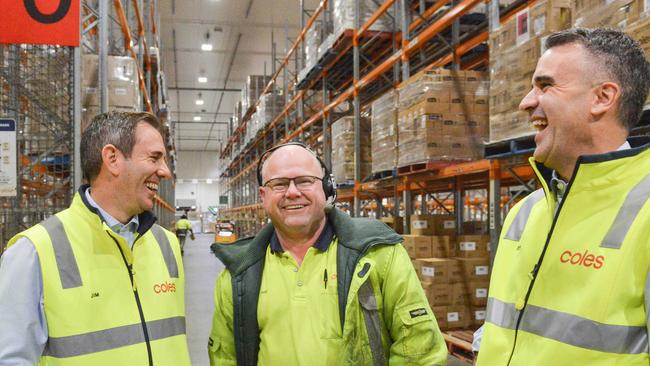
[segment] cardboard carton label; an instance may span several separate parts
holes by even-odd
[[[115,88],[114,91],[115,95],[123,96],[128,94],[126,88]]]
[[[459,313],[457,312],[449,312],[451,313],[447,313],[447,321],[450,322],[455,322],[459,321]]]
[[[478,320],[485,320],[486,315],[486,311],[485,310],[481,310],[479,311],[475,311],[475,319]]]
[[[489,271],[488,268],[488,266],[476,266],[475,269],[475,274],[478,275],[487,275]]]
[[[456,227],[455,222],[454,220],[445,220],[443,223],[444,230],[445,229],[454,229]]]
[[[475,251],[476,249],[476,242],[470,241],[466,242],[460,242],[460,249],[463,251]]]
[[[488,289],[484,288],[477,288],[475,293],[475,297],[478,298],[485,298],[487,297]]]
[[[426,220],[416,220],[411,222],[413,228],[416,229],[426,229],[428,226],[428,224]]]
[[[434,277],[435,275],[435,268],[433,267],[425,267],[423,266],[421,271],[423,276]]]

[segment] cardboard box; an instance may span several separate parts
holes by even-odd
[[[411,235],[434,235],[434,220],[433,216],[429,215],[412,215],[410,223]]]
[[[449,268],[449,279],[450,283],[461,283],[465,282],[465,278],[464,273],[457,258],[451,258],[448,266]]]
[[[485,258],[457,258],[462,274],[464,281],[471,282],[477,282],[489,280],[489,259]]]
[[[402,234],[403,232],[403,218],[401,217],[390,216],[388,217],[383,217],[379,219],[379,220],[395,230],[398,234]]]
[[[432,253],[432,241],[430,236],[412,235],[403,235],[404,240],[404,244],[407,249],[411,258],[430,258],[435,256]]]
[[[488,234],[488,225],[487,221],[467,221],[463,223],[463,233],[466,235],[484,235]]]
[[[137,71],[136,64],[133,58],[126,56],[108,56],[107,61],[107,81],[127,82],[133,84],[137,84]],[[81,82],[83,87],[97,87],[98,83],[98,55],[94,54],[87,54],[82,56],[82,78]]]
[[[469,305],[470,301],[470,297],[466,283],[455,283],[451,285],[451,304],[456,305]]]
[[[423,259],[415,259],[418,272],[418,276],[421,281],[430,282],[436,284],[445,284],[449,283],[449,266],[450,260],[446,259],[432,258],[427,258]]]
[[[434,235],[456,235],[456,221],[454,215],[433,215],[432,220],[433,218]]]
[[[469,303],[474,306],[481,306],[485,307],[487,304],[488,293],[489,287],[489,281],[480,281],[478,282],[468,282],[467,286],[469,297]]]
[[[440,329],[441,330],[446,330],[447,328],[447,306],[445,305],[443,306],[432,306],[432,310],[437,322]]]
[[[436,284],[429,282],[425,281],[421,283],[427,297],[429,303],[431,307],[445,305],[449,305],[451,300],[451,293],[449,284]]]
[[[456,252],[455,239],[451,236],[431,236],[431,257],[445,258],[449,258],[455,256]]]
[[[489,245],[490,237],[487,235],[459,235],[458,240],[457,253],[459,257],[466,258],[489,258]]]
[[[486,317],[486,308],[484,307],[476,307],[472,306],[471,309],[471,325],[478,327],[482,326],[485,321]]]
[[[447,307],[446,317],[447,325],[447,329],[451,329],[466,328],[472,323],[471,319],[470,310],[468,306],[460,305],[452,305]]]
[[[135,110],[140,110],[140,94],[136,84],[132,84],[128,82],[113,81],[109,81],[108,86],[108,98],[109,108],[116,107],[120,107],[131,108]],[[82,86],[82,106],[89,107],[97,107],[100,103],[99,89],[97,87],[87,86]]]

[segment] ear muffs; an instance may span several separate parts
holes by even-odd
[[[288,142],[288,143],[277,145],[265,151],[259,158],[256,171],[258,184],[259,186],[263,186],[262,167],[264,162],[272,152],[282,147],[291,145],[300,146],[316,157],[322,168],[324,173],[322,181],[322,188],[326,198],[330,203],[334,203],[336,199],[336,183],[334,177],[328,168],[319,156],[305,144],[298,142]]]

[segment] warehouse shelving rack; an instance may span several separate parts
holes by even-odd
[[[113,0],[113,6],[107,1],[84,0],[81,7],[82,43],[80,54],[87,52],[97,54],[99,61],[98,83],[99,87],[100,113],[109,110],[106,84],[108,84],[107,67],[108,54],[129,56],[135,60],[138,85],[142,98],[143,110],[158,116],[162,125],[162,131],[168,152],[168,162],[171,171],[175,172],[175,148],[172,131],[173,127],[168,120],[163,75],[161,71],[160,59],[156,51],[160,49],[160,36],[158,32],[159,17],[157,0],[127,0],[125,7],[121,0]],[[175,208],[168,202],[174,202],[174,185],[172,180],[163,180],[159,187],[159,191],[154,200],[155,204],[153,210],[160,224],[169,227],[174,219]]]
[[[383,2],[363,26],[356,17],[356,29],[346,30],[303,80],[294,80],[295,90],[290,84],[284,91],[294,93],[282,112],[239,154],[234,157],[222,177],[229,179],[233,206],[222,213],[241,222],[239,229],[248,234],[254,233],[266,220],[258,202],[253,171],[259,154],[270,146],[298,138],[322,150],[326,163],[330,165],[329,137],[328,129],[333,116],[347,113],[336,109],[352,100],[351,111],[356,118],[355,131],[358,136],[358,121],[363,109],[383,91],[408,78],[411,73],[428,66],[438,67],[453,63],[456,68],[477,68],[487,63],[487,53],[484,44],[488,37],[488,20],[464,15],[480,2],[468,0],[459,2],[445,10],[448,2],[443,0],[422,6],[422,2],[414,2],[389,0]],[[455,213],[460,221],[469,210],[487,210],[492,236],[498,233],[503,211],[510,206],[510,190],[520,191],[521,184],[532,177],[532,171],[521,163],[513,169],[508,159],[455,164],[440,170],[431,166],[416,174],[364,182],[357,168],[354,186],[340,189],[339,200],[354,215],[369,214],[369,207],[373,207],[375,218],[388,212],[382,206],[386,203],[392,207],[393,214],[405,216],[405,228],[408,233],[408,219],[418,202],[413,202],[414,192],[422,200],[435,201],[440,194],[452,195]],[[416,20],[401,19],[401,26],[393,32],[368,32],[371,25],[391,8],[399,6],[403,9],[409,6],[420,6]],[[321,14],[327,16],[328,4],[326,0],[316,9],[286,55],[265,91],[271,90],[282,70],[288,68],[291,57],[296,55],[308,29]],[[292,124],[286,123],[292,109],[298,110],[308,92],[322,89],[322,107],[319,112],[306,119],[294,118]],[[241,140],[248,119],[254,110],[252,106],[244,116],[242,124],[234,131],[221,154],[222,159],[229,156],[235,144]],[[504,19],[534,2],[518,1],[500,14],[496,9],[496,19]],[[465,193],[474,190],[484,190],[482,204],[470,203],[478,200],[464,199]],[[364,46],[373,50],[373,55],[361,56]],[[355,142],[355,155],[360,156],[359,138]],[[488,14],[495,14],[494,6],[490,2]],[[430,205],[425,203],[418,205],[427,212]],[[502,165],[508,165],[507,171],[500,169]],[[452,42],[446,41],[443,32]],[[240,191],[246,186],[246,194]]]
[[[331,119],[341,104],[353,99],[353,111],[358,120],[362,105],[377,97],[380,92],[398,84],[400,75],[398,62],[402,62],[402,76],[408,77],[408,69],[409,55],[419,50],[418,56],[435,57],[431,46],[426,43],[480,1],[466,0],[441,16],[433,17],[435,11],[420,8],[422,13],[416,21],[409,23],[411,27],[402,26],[402,32],[396,32],[389,52],[368,58],[360,54],[364,48],[386,38],[385,33],[372,31],[366,38],[366,30],[392,6],[396,7],[398,2],[390,0],[383,3],[365,24],[361,25],[357,16],[358,31],[352,30],[342,35],[342,46],[331,59],[325,57],[320,60],[319,71],[313,79],[307,80],[305,88],[297,91],[282,113],[267,126],[257,139],[232,160],[225,174],[235,185],[253,169],[256,158],[263,149],[274,144],[277,140],[268,141],[269,136],[277,137],[278,131],[284,136],[278,141],[287,141],[300,137],[304,140],[313,141],[324,131],[321,144],[327,164],[330,157],[328,128]],[[323,86],[322,100],[323,108],[309,118],[299,119],[294,128],[288,125],[287,118],[291,109],[301,110],[301,101],[308,91],[319,86]],[[265,92],[271,89],[281,71],[288,67],[288,62],[297,50],[309,27],[321,13],[326,12],[328,1],[323,1],[313,14],[275,73]],[[242,124],[236,129],[222,152],[222,158],[229,156],[234,144],[241,140],[242,132],[255,107],[251,107],[244,115]],[[334,78],[334,89],[330,80],[332,75],[339,75],[350,68],[346,61],[351,57],[353,62],[352,75],[348,73],[346,82],[344,77]],[[422,28],[421,33],[409,42],[407,36],[410,29]],[[440,8],[447,2],[439,1],[433,7]],[[455,41],[458,43],[468,37],[464,34]],[[452,51],[448,49],[442,49],[443,56]],[[286,120],[284,127],[279,123],[282,119]],[[455,28],[460,28],[460,22],[455,22]],[[406,6],[408,2],[401,2],[402,7]],[[292,92],[291,84],[286,90]],[[462,52],[470,51],[467,46]],[[239,202],[235,196],[232,202]],[[361,76],[363,70],[367,71]],[[361,177],[354,179],[359,181]]]
[[[156,0],[132,0],[131,6],[123,7],[121,1],[115,0],[112,13],[108,1],[83,0],[80,9],[80,19],[81,47],[68,47],[53,45],[0,45],[0,83],[4,91],[0,97],[0,112],[2,117],[15,120],[17,127],[17,150],[18,174],[17,197],[0,197],[0,255],[4,250],[7,241],[17,233],[68,207],[77,188],[82,182],[79,147],[81,112],[81,56],[83,52],[97,53],[101,64],[98,85],[106,85],[106,56],[109,52],[122,54],[128,51],[145,69],[139,71],[140,88],[144,91],[153,90],[157,92],[152,94],[144,93],[147,110],[163,115],[165,102],[160,91],[157,68],[158,64],[149,52],[148,47],[138,47],[138,55],[133,47],[134,43],[160,45],[156,29],[157,9]],[[173,198],[173,186],[162,184],[155,210],[162,223],[172,220],[174,209],[166,202]],[[106,88],[100,87],[102,110],[107,111]],[[137,29],[137,38],[131,38],[129,29]],[[173,148],[173,141],[168,138],[168,146]]]

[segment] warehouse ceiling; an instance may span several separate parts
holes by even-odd
[[[236,102],[241,99],[240,90],[248,75],[257,74],[271,73],[271,47],[272,31],[275,41],[278,60],[284,56],[286,33],[289,39],[288,48],[300,32],[300,0],[161,0],[159,4],[160,16],[162,64],[167,84],[171,120],[175,122],[175,138],[177,151],[219,151],[227,143],[229,118],[233,113]],[[305,9],[309,10],[318,7],[319,0],[305,0]],[[212,50],[205,50],[204,44],[211,44]],[[199,83],[199,77],[205,77],[207,81]],[[197,105],[200,96],[203,104]]]

